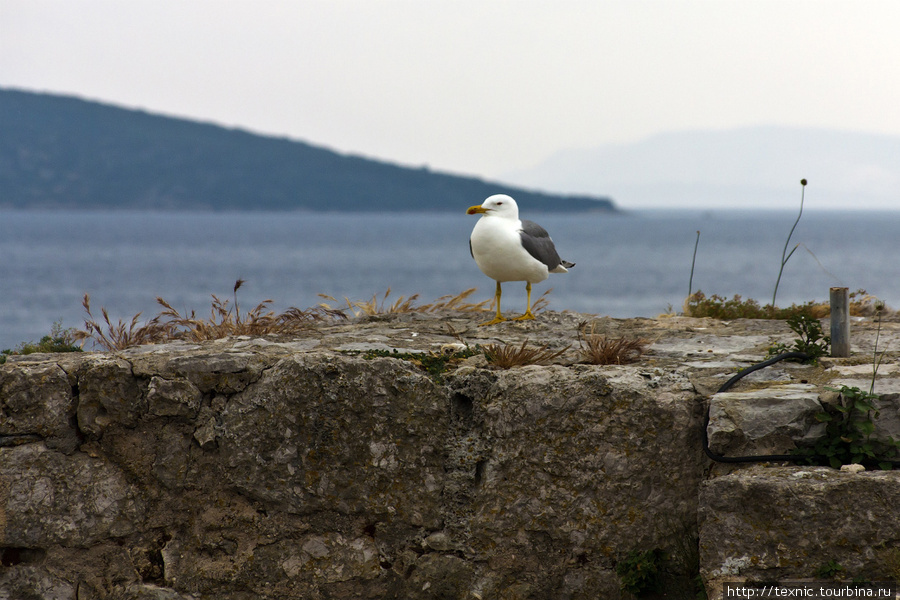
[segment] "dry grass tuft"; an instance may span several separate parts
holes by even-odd
[[[234,287],[234,302],[212,295],[210,315],[207,319],[198,318],[194,311],[184,316],[161,297],[156,298],[158,304],[165,310],[143,325],[138,325],[141,313],[136,314],[128,324],[120,320],[116,324],[112,323],[105,308],[101,308],[103,320],[99,321],[92,315],[89,295],[85,294],[83,305],[88,315],[84,330],[76,331],[74,337],[83,344],[88,340],[107,350],[119,350],[132,346],[177,340],[202,341],[240,335],[290,334],[308,329],[319,323],[348,318],[342,311],[322,306],[301,310],[293,307],[278,315],[267,309],[272,300],[265,300],[252,309],[242,313],[237,301],[237,291],[245,281],[238,279]]]
[[[507,369],[517,366],[533,365],[547,363],[561,356],[570,347],[568,346],[558,351],[551,351],[547,345],[540,347],[528,347],[528,340],[524,340],[521,346],[490,344],[483,347],[484,354],[489,363],[503,369]]]
[[[347,310],[355,317],[414,312],[427,313],[432,313],[451,310],[460,311],[475,311],[480,312],[490,310],[492,305],[493,299],[477,303],[471,303],[467,301],[468,296],[475,292],[477,288],[471,288],[456,295],[449,295],[441,297],[429,304],[416,305],[419,295],[415,294],[407,298],[402,296],[389,304],[388,298],[392,292],[390,287],[380,299],[377,294],[373,294],[372,299],[360,301],[352,301],[345,297],[344,301],[347,306]],[[321,293],[320,297],[331,302],[337,302],[335,298]],[[329,304],[321,303],[320,307],[327,310],[337,310]]]
[[[87,340],[91,339],[97,345],[110,350],[122,349],[131,346],[156,343],[169,339],[172,330],[169,324],[160,321],[161,315],[155,317],[143,325],[137,325],[142,312],[135,315],[129,323],[123,322],[120,318],[117,323],[113,324],[106,309],[101,306],[102,321],[98,321],[92,314],[89,294],[84,294],[82,305],[89,316],[85,323],[85,330],[76,330],[73,335],[74,340],[81,342],[82,348]]]
[[[648,344],[647,340],[641,338],[629,339],[624,337],[612,338],[595,333],[593,322],[588,333],[586,322],[579,329],[579,337],[581,344],[581,353],[587,363],[597,365],[621,365],[633,363],[639,360]]]
[[[161,297],[157,297],[157,302],[165,309],[160,315],[166,317],[176,330],[180,332],[179,338],[194,341],[218,339],[232,335],[256,335],[272,332],[276,319],[273,311],[265,311],[272,300],[265,300],[242,316],[236,302],[232,308],[228,300],[222,300],[213,294],[209,318],[205,320],[197,317],[194,311],[183,316]]]
[[[493,298],[476,303],[467,302],[468,297],[475,292],[478,288],[470,288],[456,295],[447,295],[439,298],[432,303],[421,308],[425,311],[432,313],[446,311],[482,312],[492,310],[495,299]]]
[[[549,300],[548,296],[553,288],[548,288],[539,298],[532,303],[531,311],[535,314],[546,309],[549,304]]]
[[[373,294],[372,298],[368,300],[358,301],[352,301],[345,297],[344,299],[348,309],[355,317],[385,314],[414,312],[413,304],[418,298],[418,293],[406,298],[402,296],[392,303],[387,305],[387,299],[391,292],[389,287],[379,302],[377,295]],[[319,295],[323,298],[334,301],[334,297]],[[320,306],[328,306],[324,304]]]
[[[849,293],[850,300],[849,311],[852,316],[874,316],[880,311],[884,314],[891,314],[895,312],[887,308],[881,300],[875,296],[868,294],[866,290],[862,289]],[[830,308],[828,312],[825,316],[830,316]]]
[[[316,324],[346,317],[341,311],[327,310],[321,307],[303,310],[292,307],[279,315],[267,309],[272,300],[265,300],[252,309],[242,314],[237,304],[232,308],[228,300],[222,300],[212,294],[213,299],[209,318],[204,320],[196,317],[193,311],[189,315],[183,316],[162,298],[157,298],[157,302],[166,309],[159,315],[167,318],[177,333],[171,337],[193,341],[199,341],[219,339],[230,336],[248,335],[255,336],[270,334],[294,334],[308,329]]]
[[[472,288],[455,295],[444,296],[429,304],[416,306],[417,294],[388,303],[390,287],[380,300],[376,294],[368,301],[351,301],[345,298],[347,309],[336,308],[324,302],[305,310],[292,307],[279,314],[269,309],[272,299],[264,300],[250,310],[241,311],[236,294],[246,281],[239,279],[234,284],[232,300],[223,299],[213,294],[209,317],[199,318],[194,311],[182,314],[163,298],[157,296],[156,301],[163,308],[159,314],[144,324],[140,324],[140,312],[128,322],[112,322],[105,308],[101,308],[102,319],[95,318],[91,311],[90,296],[85,293],[83,305],[87,313],[84,330],[75,331],[74,338],[83,346],[90,339],[95,346],[112,351],[134,346],[177,340],[202,341],[242,335],[295,334],[324,323],[347,319],[349,314],[355,317],[404,312],[479,311],[490,310],[490,300],[472,304],[467,298],[477,290]],[[336,302],[332,296],[319,295],[326,300]]]

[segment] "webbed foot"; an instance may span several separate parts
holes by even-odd
[[[503,317],[498,315],[498,316],[491,320],[483,323],[480,323],[479,326],[485,326],[497,324],[503,322],[505,322],[507,319]]]

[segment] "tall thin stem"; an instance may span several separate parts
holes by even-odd
[[[693,278],[696,259],[700,236],[700,232],[699,229],[696,233],[697,235],[695,243],[695,247],[693,253],[692,264],[690,273],[688,298],[689,300],[692,293],[692,282]]]
[[[884,308],[883,302],[877,301],[875,307],[878,326],[877,328],[873,354],[873,374],[869,392],[870,396],[874,394],[874,388],[877,375],[877,371],[884,356],[886,349],[882,352],[881,357],[878,356],[878,345],[880,336],[881,322],[881,315]]]
[[[233,290],[234,301],[235,321],[239,326],[240,322],[240,316],[238,303],[237,298],[237,292],[240,287],[245,283],[245,280],[239,278],[235,283]]]
[[[787,249],[793,234],[802,216],[805,193],[805,188],[807,181],[805,178],[801,180],[801,202],[799,214],[790,231],[784,247],[779,271],[774,291],[771,305],[773,310],[775,309],[775,304],[778,286],[779,286],[785,264],[793,254],[799,245],[800,244],[795,245],[789,254],[787,253]]]

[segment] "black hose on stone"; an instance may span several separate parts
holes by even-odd
[[[809,457],[790,455],[765,455],[734,457],[723,456],[712,451],[709,447],[708,435],[707,430],[710,418],[710,407],[707,406],[702,433],[704,453],[715,462],[733,463],[776,461],[807,462]],[[717,393],[725,392],[742,378],[754,372],[783,360],[792,359],[807,360],[811,357],[801,352],[787,352],[742,370],[728,380],[718,389]]]

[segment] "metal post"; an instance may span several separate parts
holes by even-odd
[[[843,287],[831,287],[830,292],[831,326],[831,357],[850,357],[849,288]]]

